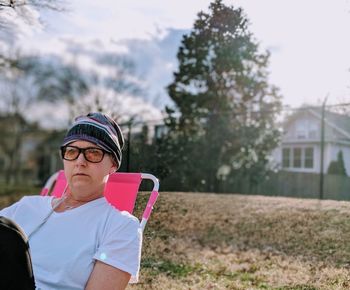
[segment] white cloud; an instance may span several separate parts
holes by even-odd
[[[329,0],[284,0],[231,0],[224,3],[243,7],[251,23],[251,30],[263,49],[271,49],[271,81],[281,88],[285,103],[297,106],[304,102],[314,103],[330,92],[330,102],[344,96],[349,96],[348,85],[350,61],[350,42],[347,36],[350,25],[350,6],[348,0],[333,1]],[[59,43],[74,38],[87,45],[97,39],[102,45],[101,50],[118,50],[134,54],[142,67],[145,59],[153,66],[146,77],[150,84],[153,95],[162,95],[164,91],[164,84],[169,81],[176,64],[175,55],[170,59],[161,54],[167,49],[176,52],[179,42],[172,42],[173,48],[164,45],[161,40],[167,38],[168,29],[191,29],[197,13],[201,10],[207,10],[210,0],[170,0],[166,1],[156,0],[141,1],[131,0],[103,0],[99,1],[83,0],[75,0],[70,2],[71,8],[70,13],[60,13],[45,11],[41,18],[48,24],[47,32],[40,34],[39,41],[35,37],[28,38],[27,43],[31,42],[33,46],[40,46],[44,49],[65,53],[66,46]],[[137,39],[146,41],[144,48],[127,46],[121,40]]]
[[[56,104],[43,102],[39,102],[34,104],[28,109],[32,113],[27,115],[29,121],[34,121],[39,123],[41,127],[48,129],[48,128],[63,129],[67,128],[69,121],[69,109],[66,103]]]
[[[103,112],[110,114],[112,112],[116,113],[118,123],[126,122],[133,117],[135,121],[148,122],[156,122],[161,123],[163,116],[161,111],[149,103],[142,99],[127,95],[121,95],[109,94],[105,92],[107,95],[105,104],[109,104],[109,108]],[[32,105],[28,110],[32,113],[28,115],[28,120],[37,122],[44,128],[48,128],[65,129],[71,122],[69,114],[70,110],[67,103],[63,102],[59,103],[40,102]],[[80,110],[76,115],[87,114],[89,110]],[[84,102],[85,105],[90,102],[86,99]]]
[[[8,7],[2,7],[0,11],[0,43],[2,46],[6,46],[10,47],[14,44],[16,40],[21,39],[25,37],[29,37],[38,32],[43,28],[39,20],[39,13],[34,9],[28,6],[20,6],[15,9]]]

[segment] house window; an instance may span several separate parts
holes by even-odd
[[[282,151],[282,164],[283,168],[287,168],[290,167],[290,150],[291,152],[290,148],[283,148]]]
[[[167,129],[169,128],[164,125],[156,125],[155,128],[155,137],[156,139],[160,139],[161,138],[167,134],[169,130]]]
[[[284,147],[286,148],[282,148],[282,167],[285,168],[301,168],[310,169],[314,168],[314,148],[312,147]]]
[[[310,139],[314,139],[317,138],[317,131],[311,130],[313,131],[309,131],[309,137]]]
[[[305,152],[304,165],[305,168],[312,168],[314,167],[314,163],[313,148],[311,147],[307,147],[309,148],[305,148]]]
[[[304,120],[298,120],[297,124],[296,125],[296,135],[297,139],[305,139],[307,136],[307,122]]]
[[[301,157],[302,152],[301,148],[293,148],[293,167],[296,168],[301,168],[302,161]]]
[[[310,123],[309,126],[309,137],[310,139],[314,139],[317,138],[318,127],[316,123]]]

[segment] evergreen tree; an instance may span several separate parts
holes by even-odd
[[[331,162],[328,168],[328,174],[332,174],[339,175],[347,176],[346,170],[343,157],[343,153],[342,150],[340,150],[337,155],[337,160]]]
[[[269,53],[260,53],[258,45],[248,30],[248,21],[242,10],[224,5],[221,0],[217,0],[209,6],[209,13],[200,12],[191,32],[183,37],[177,56],[179,63],[178,71],[174,73],[174,80],[168,87],[168,93],[176,106],[166,109],[168,116],[166,123],[170,131],[162,143],[163,162],[171,166],[168,173],[176,177],[178,186],[185,190],[218,191],[219,185],[218,169],[224,166],[229,166],[230,170],[229,182],[234,183],[236,178],[246,177],[252,184],[258,182],[266,173],[269,153],[277,144],[279,133],[275,120],[281,106],[280,97],[276,88],[268,84],[268,67]]]

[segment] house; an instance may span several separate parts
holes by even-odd
[[[284,131],[281,144],[273,153],[273,158],[277,163],[279,168],[285,171],[296,172],[320,173],[321,163],[321,128],[322,112],[320,108],[301,108],[288,118],[284,124]],[[348,175],[350,174],[350,117],[345,115],[328,111],[325,111],[324,136],[323,172],[327,173],[330,163],[337,160],[339,152],[342,152],[345,168]]]
[[[0,132],[1,136],[0,143],[0,181],[15,182],[21,179],[22,176],[25,171],[31,172],[33,168],[32,158],[36,140],[36,137],[30,138],[31,132],[37,131],[37,127],[36,124],[30,124],[19,114],[4,114],[0,116]]]
[[[19,114],[0,114],[0,183],[4,182],[12,184],[19,183],[28,183],[37,184],[45,179],[58,169],[61,165],[60,157],[58,151],[63,134],[61,131],[44,130],[35,123],[31,123],[26,120]]]
[[[154,126],[154,139],[159,139],[166,135],[169,131],[169,127],[168,127],[164,124],[158,124]]]

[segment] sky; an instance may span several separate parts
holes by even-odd
[[[30,33],[23,33],[19,42],[22,46],[31,51],[45,53],[67,54],[67,43],[73,41],[85,47],[101,50],[124,53],[132,57],[137,71],[144,81],[148,94],[144,101],[155,110],[151,113],[158,118],[163,107],[170,102],[164,88],[172,81],[172,74],[177,68],[176,54],[183,34],[189,32],[196,18],[197,13],[202,10],[207,11],[210,1],[204,0],[162,0],[102,0],[98,1],[84,0],[70,0],[67,12],[61,13],[46,10],[40,14],[41,25]],[[270,82],[280,88],[283,103],[292,107],[298,107],[304,104],[320,104],[328,95],[328,103],[350,102],[350,40],[348,36],[350,24],[350,0],[283,0],[230,0],[223,3],[237,7],[242,7],[250,21],[249,28],[260,45],[261,50],[267,50],[271,53],[269,66]],[[85,64],[90,64],[85,58]],[[139,106],[143,104],[138,100]]]

